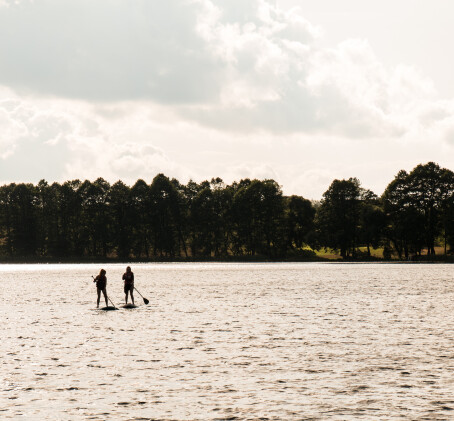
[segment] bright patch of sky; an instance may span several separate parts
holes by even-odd
[[[454,170],[454,89],[450,80],[454,65],[450,50],[454,4],[447,1],[384,0],[380,2],[316,0],[168,0],[161,2],[144,0],[0,0],[0,183],[41,180],[56,181],[103,177],[112,182],[120,179],[132,185],[139,177],[149,181],[160,171],[183,182],[221,177],[227,183],[244,178],[273,178],[281,184],[285,193],[318,199],[335,178],[358,177],[364,186],[380,194],[398,171],[432,160]]]

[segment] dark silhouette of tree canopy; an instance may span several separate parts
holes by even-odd
[[[112,185],[102,178],[92,181],[75,180],[50,184],[42,179],[37,185],[12,183],[0,187],[0,257],[4,260],[25,259],[67,259],[75,261],[85,259],[149,260],[154,259],[225,259],[232,258],[291,259],[315,256],[314,250],[322,248],[339,251],[343,258],[372,257],[371,249],[382,247],[384,256],[406,259],[424,254],[434,255],[438,245],[447,253],[454,247],[454,173],[431,162],[414,168],[411,172],[399,171],[379,199],[371,190],[362,188],[358,179],[334,180],[318,204],[299,196],[284,196],[281,187],[273,180],[244,179],[227,186],[220,177],[198,183],[191,180],[185,185],[158,173],[150,184],[140,178],[131,188],[119,180]]]
[[[254,256],[258,253],[269,257],[277,257],[279,253],[279,249],[283,248],[283,232],[284,202],[282,192],[278,184],[273,180],[266,180],[264,181],[254,180],[249,183],[244,183],[235,194],[233,198],[233,210],[234,230],[236,234],[236,253],[242,254],[244,252],[249,255]]]
[[[386,227],[386,216],[382,208],[382,202],[371,190],[363,190],[362,192],[359,222],[359,243],[365,245],[368,257],[371,257],[371,248],[377,248],[384,244],[382,236]]]
[[[453,173],[449,170],[440,168],[437,164],[431,162],[416,167],[409,173],[402,170],[388,186],[383,194],[384,208],[388,218],[387,236],[400,257],[408,258],[410,254],[421,254],[421,249],[426,248],[428,255],[435,255],[435,242],[443,231],[446,239],[450,234],[450,221],[449,216],[454,190],[454,180]]]
[[[30,184],[18,184],[13,187],[10,193],[9,198],[10,202],[9,206],[10,228],[10,237],[9,241],[12,252],[17,255],[30,256],[37,252],[37,215],[36,190],[34,186]]]
[[[323,246],[340,251],[341,256],[345,258],[355,254],[356,249],[358,245],[359,222],[361,207],[361,191],[359,179],[351,178],[347,180],[334,180],[329,188],[323,195],[317,218],[317,224],[320,235],[320,241]]]
[[[131,194],[131,190],[123,182],[119,181],[117,183],[113,184],[108,194],[107,199],[109,207],[110,236],[111,243],[116,245],[116,249],[118,257],[123,260],[128,260],[131,251],[133,247],[132,240],[133,214],[133,210]]]
[[[287,231],[286,235],[288,242],[288,247],[293,249],[294,248],[300,249],[307,244],[312,246],[310,235],[315,229],[314,221],[316,210],[310,201],[299,196],[293,195],[286,199],[287,214],[286,215],[286,225]]]
[[[131,199],[132,213],[131,218],[132,251],[134,256],[143,256],[148,260],[150,256],[151,230],[151,202],[150,187],[144,180],[139,179],[131,189]]]

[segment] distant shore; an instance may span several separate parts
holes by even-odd
[[[32,257],[13,257],[15,258],[0,257],[0,264],[72,264],[133,263],[312,263],[396,263],[454,263],[454,256],[450,255],[436,255],[434,256],[417,256],[407,260],[391,259],[385,259],[376,257],[364,258],[355,258],[329,257],[331,258],[321,257],[281,258],[273,259],[257,256],[251,256],[219,258],[174,258],[156,257],[148,259],[137,259],[133,258],[127,259],[109,258],[88,258],[84,259],[67,257],[68,258]]]

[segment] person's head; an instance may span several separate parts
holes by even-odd
[[[126,269],[126,270],[128,273],[131,272],[131,268],[129,265]]]
[[[106,274],[106,271],[103,269],[100,270],[100,275],[103,276]]]

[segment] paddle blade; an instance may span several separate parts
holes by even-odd
[[[143,298],[143,300],[146,305],[149,304],[149,300],[145,298]]]

